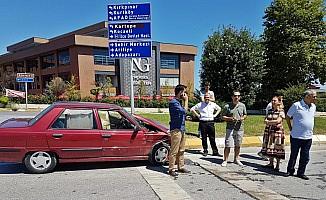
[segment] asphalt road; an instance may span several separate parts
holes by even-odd
[[[198,149],[186,152],[186,167],[191,170],[191,174],[181,174],[175,179],[167,175],[167,166],[157,167],[151,167],[147,161],[118,162],[60,164],[53,173],[37,175],[27,173],[21,164],[6,163],[0,163],[0,199],[165,199],[238,199],[326,199],[326,145],[320,146],[313,146],[311,153],[311,160],[307,168],[306,174],[311,178],[307,181],[294,177],[284,177],[287,161],[281,162],[281,172],[276,172],[261,167],[268,163],[257,156],[258,148],[243,148],[240,155],[244,165],[244,168],[230,162],[226,168],[221,167],[222,158],[209,156],[203,157]],[[31,117],[36,113],[0,112],[0,121],[15,116]],[[287,149],[287,160],[289,156],[289,150]]]

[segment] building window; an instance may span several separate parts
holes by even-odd
[[[20,73],[25,72],[24,67],[24,63],[22,62],[17,62],[19,63],[14,63],[14,71]]]
[[[160,95],[163,96],[174,96],[174,89],[179,83],[179,77],[161,77],[160,80]]]
[[[59,65],[69,65],[70,63],[70,56],[68,48],[67,50],[63,50],[58,52],[58,61]]]
[[[115,59],[110,59],[108,55],[108,49],[106,48],[94,48],[93,50],[94,60],[94,64],[99,65],[115,65]]]
[[[50,68],[55,67],[55,58],[54,54],[49,54],[51,55],[48,55],[41,57],[41,63],[42,69]]]
[[[161,54],[160,62],[161,64],[161,68],[164,69],[179,69],[180,63],[179,55],[177,54]]]
[[[38,66],[38,60],[36,59],[32,59],[30,60],[26,60],[26,72],[32,72],[37,70]]]
[[[47,86],[51,81],[54,77],[54,76],[50,74],[51,75],[43,75],[41,78],[42,82],[42,86],[43,88],[47,88]]]
[[[71,80],[71,73],[69,72],[62,72],[64,73],[60,73],[59,72],[58,77],[62,78],[62,80],[66,82]]]
[[[179,78],[175,77],[173,78],[160,78],[160,87],[164,87],[165,86],[170,87],[174,87],[178,85],[179,83]]]

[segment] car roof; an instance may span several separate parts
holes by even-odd
[[[97,108],[116,109],[123,109],[119,106],[114,104],[103,103],[87,102],[79,102],[67,101],[64,101],[60,102],[54,102],[53,105],[55,107],[72,107],[77,108],[75,107],[84,108],[88,108],[92,107],[93,108]]]

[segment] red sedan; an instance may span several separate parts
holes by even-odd
[[[170,139],[167,133],[168,129],[164,126],[153,121],[139,116],[133,116],[117,105],[97,103],[65,102],[58,102],[51,105],[32,119],[8,119],[0,124],[0,162],[11,162],[22,163],[26,166],[27,170],[33,173],[44,173],[53,171],[58,163],[79,162],[115,161],[138,160],[144,160],[148,159],[153,165],[160,165],[166,163],[168,154]]]

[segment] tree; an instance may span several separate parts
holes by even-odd
[[[110,77],[106,77],[104,82],[102,83],[100,83],[101,91],[103,92],[103,96],[105,97],[110,96],[109,94],[109,90],[113,85]]]
[[[62,95],[65,93],[66,85],[64,81],[60,77],[56,77],[50,81],[48,85],[47,83],[46,89],[46,93],[51,96],[57,99]]]
[[[100,97],[101,94],[101,98],[104,97],[110,96],[109,94],[109,90],[113,85],[110,77],[106,77],[104,81],[95,82],[96,88],[91,89],[90,92],[93,95],[95,95],[97,101]]]
[[[139,85],[137,91],[139,99],[143,96],[145,95],[146,91],[146,89],[145,84],[143,80],[142,79],[139,83]]]
[[[323,19],[325,16],[325,7],[322,0],[274,0],[265,12],[264,21],[265,30],[263,36],[264,44],[266,51],[266,66],[267,72],[264,78],[263,90],[267,97],[271,97],[276,90],[286,88],[289,86],[301,83],[308,83],[313,79],[319,78],[323,84],[326,80],[326,61],[325,44],[326,40],[325,35],[326,25]]]
[[[72,101],[76,101],[80,100],[81,96],[80,94],[80,90],[78,89],[78,85],[76,81],[76,79],[74,75],[72,75],[70,81],[69,80],[66,84],[66,89],[65,94],[71,102]]]
[[[264,73],[264,62],[263,49],[260,41],[253,36],[247,29],[240,29],[239,31],[232,27],[227,27],[212,34],[204,44],[204,52],[201,61],[202,67],[200,71],[201,83],[202,87],[207,82],[211,82],[211,90],[213,90],[217,99],[224,101],[229,101],[233,90],[239,89],[242,92],[243,100],[246,104],[252,105],[260,88],[262,77]]]

